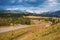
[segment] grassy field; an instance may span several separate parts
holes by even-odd
[[[33,30],[32,30],[28,33],[24,35],[20,38],[16,39],[19,40],[60,40],[60,24],[55,24],[57,25],[54,25],[48,28],[43,28],[39,27]]]
[[[36,19],[32,19],[32,20],[29,19],[16,18],[14,19],[14,18],[12,18],[10,19],[10,18],[7,18],[5,19],[5,18],[2,18],[0,19],[1,20],[0,23],[2,25],[4,24],[4,27],[6,24],[9,24],[10,25],[10,23],[14,23],[14,24],[25,24],[28,25],[29,24],[30,25],[30,22],[31,22],[31,25],[34,24],[34,26],[28,27],[28,28],[18,29],[18,30],[15,30],[14,31],[12,30],[13,31],[5,32],[5,33],[0,33],[0,40],[60,40],[60,19],[57,19],[57,18],[56,19],[53,19],[53,18],[48,18],[48,19],[44,18],[43,19],[37,19],[37,22],[40,22],[42,25],[38,25],[37,26],[35,25],[36,23],[33,21],[31,21]],[[52,24],[48,27],[43,26],[43,23],[44,25],[49,25],[49,24]],[[27,20],[29,20],[27,21]],[[12,20],[11,19],[12,19]],[[19,22],[19,23],[18,23]]]
[[[24,28],[25,29],[20,29],[13,31],[6,32],[4,33],[0,33],[0,40],[10,40],[14,38],[24,34],[28,32],[30,29]]]
[[[20,24],[23,25],[35,25],[27,28],[26,28],[15,30],[10,31],[8,32],[0,33],[0,40],[60,40],[60,18],[52,17],[47,17],[43,16],[45,17],[35,16],[29,16],[34,14],[32,14],[28,13],[30,14],[20,13],[0,13],[0,27],[4,28],[3,27],[11,26],[12,23],[12,27],[14,25]],[[37,25],[40,21],[40,24],[36,26],[35,24],[37,23]],[[48,27],[44,26],[46,25],[51,25]],[[38,21],[33,21],[36,20]],[[43,25],[40,25],[41,24]]]
[[[37,25],[39,26],[34,26],[22,29],[19,29],[17,30],[4,33],[1,33],[0,36],[0,40],[60,40],[60,23],[58,23],[54,25],[46,28],[46,27],[41,26]]]

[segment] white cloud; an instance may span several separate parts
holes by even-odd
[[[57,2],[56,0],[47,0],[49,1],[48,5],[50,6],[54,6],[58,3]]]
[[[18,10],[18,8],[8,8],[5,10]]]
[[[35,13],[31,10],[26,10],[26,12]]]
[[[28,7],[20,6],[9,6],[4,8],[6,9],[4,10],[20,10],[24,11],[24,10],[28,9]]]
[[[44,12],[48,12],[50,10],[26,10],[26,12],[35,13],[40,14]]]
[[[60,4],[57,0],[47,0],[41,5],[38,6],[42,8],[39,9],[48,10],[60,10],[60,6],[59,8]]]
[[[44,6],[50,6],[48,7],[56,6],[58,4],[57,0],[48,0],[44,2],[43,5]]]
[[[48,12],[50,10],[37,10],[34,12],[39,13]]]

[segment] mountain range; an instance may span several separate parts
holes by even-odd
[[[60,10],[58,11],[53,11],[45,12],[39,15],[47,16],[56,17],[60,17]]]
[[[9,10],[2,10],[1,9],[0,14],[3,13],[16,13],[16,14],[20,13],[21,15],[21,13],[31,15],[38,16],[42,16],[53,17],[60,17],[60,10],[58,11],[51,11],[40,13],[40,14],[27,12],[23,11],[25,12],[19,11],[21,12],[13,12]]]

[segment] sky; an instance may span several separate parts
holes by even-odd
[[[23,11],[34,12],[39,13],[43,12],[56,10],[60,10],[60,0],[0,0],[0,10],[8,10],[15,11],[13,10],[19,11]]]

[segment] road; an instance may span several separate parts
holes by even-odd
[[[25,28],[34,26],[38,26],[39,24],[37,25],[23,25],[17,26],[13,26],[13,28],[7,27],[5,27],[3,28],[4,27],[0,28],[0,33],[2,33],[14,30]],[[41,26],[45,26],[41,24],[40,25]]]
[[[32,20],[36,26],[37,25],[40,24],[40,21],[36,20]]]
[[[47,27],[51,26],[49,24],[45,25],[46,24],[41,24],[40,21],[36,20],[32,21],[36,24],[34,25],[22,25],[14,26],[11,28],[12,27],[8,27],[2,28],[4,27],[0,28],[0,33],[2,33],[14,30],[25,28],[33,26],[39,26],[37,25]]]
[[[35,21],[33,22],[37,25],[22,25],[16,26],[10,27],[12,26],[8,27],[2,28],[4,27],[0,28],[0,33],[6,32],[19,29],[24,28],[25,28],[38,25],[39,23],[39,21]]]
[[[0,33],[7,32],[13,30],[15,30],[23,28],[30,27],[30,25],[21,25],[17,26],[13,26],[13,28],[7,27],[5,27],[3,28],[4,27],[0,28]]]

